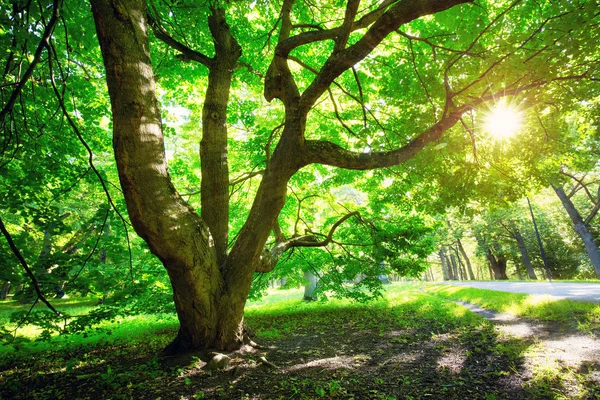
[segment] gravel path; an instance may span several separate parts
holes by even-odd
[[[483,289],[532,294],[547,295],[559,299],[567,299],[581,301],[600,303],[600,283],[592,283],[534,282],[508,282],[504,281],[484,282],[435,282],[441,284],[446,284],[454,286],[465,286]]]
[[[525,353],[524,367],[527,372],[525,378],[531,378],[535,369],[549,367],[558,368],[562,371],[572,370],[577,372],[586,374],[588,384],[600,385],[600,339],[585,335],[573,329],[569,329],[555,325],[525,319],[509,314],[494,312],[469,303],[455,302],[493,322],[500,334],[521,339],[530,344],[529,350]]]

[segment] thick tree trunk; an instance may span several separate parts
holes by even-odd
[[[515,229],[514,237],[517,242],[520,253],[522,257],[523,263],[527,271],[527,274],[530,280],[537,280],[537,276],[535,274],[528,252],[523,238],[518,229]]]
[[[563,188],[552,185],[554,190],[561,201],[571,220],[575,231],[580,237],[584,244],[592,265],[598,278],[600,279],[600,253],[597,245],[588,227],[570,199],[563,190]]]
[[[242,343],[243,306],[231,307],[232,303],[246,302],[227,292],[217,262],[217,256],[207,225],[179,195],[173,186],[167,169],[162,128],[148,46],[145,0],[135,0],[116,2],[109,0],[92,0],[92,9],[105,65],[113,118],[113,142],[119,175],[130,219],[136,231],[148,244],[151,250],[163,263],[171,280],[175,304],[180,323],[180,331],[168,351],[182,351],[192,348],[234,348]]]
[[[366,157],[332,147],[326,142],[307,142],[304,137],[307,116],[312,106],[337,76],[368,55],[385,37],[399,26],[423,15],[443,10],[467,0],[413,2],[395,4],[371,27],[360,41],[345,49],[347,38],[336,38],[336,49],[315,80],[301,95],[287,64],[284,44],[292,29],[291,11],[294,1],[285,1],[280,18],[281,26],[276,55],[265,82],[265,98],[279,98],[285,106],[285,124],[276,147],[268,162],[248,217],[231,250],[227,255],[228,199],[226,116],[229,83],[241,50],[227,28],[223,10],[212,8],[208,24],[214,40],[215,56],[211,58],[177,44],[176,48],[209,68],[209,84],[203,114],[204,133],[201,145],[202,171],[202,218],[179,196],[170,179],[165,156],[163,133],[148,46],[146,1],[142,0],[91,0],[97,33],[103,57],[113,116],[113,144],[119,177],[130,219],[135,230],[148,244],[151,250],[162,262],[171,280],[181,330],[168,350],[179,351],[194,348],[234,349],[242,344],[243,311],[255,271],[265,272],[264,263],[274,267],[277,257],[263,250],[285,200],[288,180],[301,168],[311,163],[321,163],[355,169],[368,169],[396,165],[408,159],[459,121],[461,115],[468,107],[457,109],[397,151],[373,153]]]
[[[234,70],[241,53],[241,48],[230,32],[222,9],[213,9],[213,13],[209,18],[209,27],[214,39],[216,53],[209,65],[209,80],[203,110],[203,137],[200,145],[201,171],[202,175],[201,188],[201,215],[208,226],[215,244],[218,265],[223,265],[227,255],[229,216],[229,180],[227,138],[227,109],[231,84]]]
[[[310,270],[305,270],[303,276],[303,277],[306,282],[304,286],[304,294],[303,299],[309,301],[316,300],[316,296],[314,294],[317,284],[317,276]]]
[[[461,239],[457,239],[458,248],[464,260],[470,279],[471,280],[475,280],[475,276],[472,269],[472,266],[464,248],[460,240]]]
[[[499,253],[496,257],[493,252],[488,248],[486,256],[488,260],[491,271],[493,271],[493,279],[498,280],[507,280],[508,278],[506,274],[506,260],[503,254]]]

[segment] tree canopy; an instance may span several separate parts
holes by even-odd
[[[182,329],[169,351],[203,347],[233,349],[243,344],[243,309],[256,277],[288,264],[311,270],[316,263],[340,289],[347,277],[335,271],[367,271],[375,278],[382,265],[413,276],[426,269],[425,258],[435,251],[432,231],[440,227],[428,215],[443,214],[449,206],[462,207],[473,197],[496,205],[517,200],[529,191],[559,180],[561,164],[587,172],[597,161],[597,143],[599,11],[597,1],[530,2],[443,0],[376,0],[191,1],[94,0],[87,2],[40,1],[1,2],[0,45],[5,51],[0,119],[2,131],[0,212],[3,233],[12,251],[2,244],[2,261],[10,266],[6,281],[27,272],[39,299],[48,291],[40,281],[69,283],[90,260],[87,288],[104,291],[103,272],[122,284],[144,280],[160,260],[168,275]],[[493,139],[484,127],[484,116],[500,102],[511,104],[524,115],[520,135],[500,142]],[[107,261],[119,267],[102,272]]]

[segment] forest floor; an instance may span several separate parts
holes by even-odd
[[[393,286],[384,299],[366,304],[356,304],[340,301],[304,303],[297,301],[287,301],[261,307],[249,308],[246,319],[263,349],[234,356],[225,370],[210,372],[200,354],[160,359],[157,354],[177,332],[175,322],[124,340],[110,337],[88,344],[55,345],[38,350],[25,346],[14,348],[0,359],[0,399],[191,399],[212,398],[235,399],[485,399],[574,398],[589,399],[600,398],[600,357],[589,363],[584,357],[576,360],[550,356],[562,350],[549,351],[547,345],[553,338],[563,340],[571,334],[564,325],[546,330],[549,336],[540,335],[539,324],[530,323],[533,334],[519,334],[498,327],[513,328],[524,321],[490,321],[486,318],[511,318],[476,310],[472,313],[462,306],[411,286]],[[567,346],[583,348],[587,345],[578,341]],[[263,356],[269,363],[260,362]],[[545,363],[552,358],[556,363]]]

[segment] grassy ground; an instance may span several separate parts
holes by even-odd
[[[240,399],[399,399],[436,398],[451,399],[576,398],[559,385],[551,383],[559,379],[556,371],[543,371],[545,378],[527,376],[522,367],[524,357],[531,345],[509,338],[498,337],[489,322],[442,297],[450,294],[430,289],[432,293],[424,293],[419,286],[389,285],[385,298],[366,304],[338,301],[302,303],[300,290],[278,291],[261,301],[248,304],[245,320],[255,334],[255,340],[268,348],[263,351],[235,357],[226,371],[212,373],[203,369],[204,363],[195,355],[174,359],[162,359],[155,356],[176,334],[177,322],[173,315],[131,317],[101,327],[110,330],[111,334],[101,331],[55,338],[50,342],[35,342],[6,346],[0,349],[0,399],[36,398],[189,399],[209,398]],[[600,388],[590,383],[585,373],[577,372],[577,398],[593,398],[600,395]],[[260,363],[261,356],[278,366],[274,369]]]
[[[511,314],[540,321],[550,321],[570,327],[574,327],[585,333],[596,335],[600,335],[600,304],[587,303],[568,300],[557,300],[548,296],[534,295],[496,291],[465,287],[460,287],[441,285],[427,285],[426,291],[446,299],[462,301],[478,305],[487,309]]]

